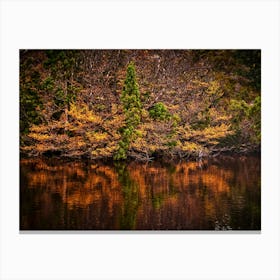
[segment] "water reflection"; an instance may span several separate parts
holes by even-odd
[[[119,163],[115,164],[96,162],[68,162],[38,159],[21,159],[20,188],[20,229],[37,229],[46,230],[50,229],[101,230],[119,229],[158,230],[228,230],[232,229],[253,230],[260,230],[260,159],[255,157],[243,157],[241,158],[223,158],[198,162],[183,162],[175,164],[156,162],[146,164],[133,162],[128,164]]]

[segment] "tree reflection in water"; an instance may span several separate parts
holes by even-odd
[[[118,178],[122,188],[122,193],[124,201],[122,205],[122,209],[120,217],[120,228],[125,230],[134,229],[136,225],[136,219],[137,213],[139,206],[140,201],[139,196],[139,186],[137,182],[131,178],[130,174],[125,163],[119,162],[115,164],[117,175],[118,173]]]
[[[120,163],[115,164],[98,162],[85,162],[81,161],[67,162],[54,160],[32,159],[21,159],[20,188],[20,229],[59,230],[63,229],[82,230],[128,230],[132,229],[145,230],[226,230],[230,229],[255,230],[260,230],[260,159],[256,157],[243,157],[241,158],[223,158],[194,162],[169,163],[155,162],[145,164],[134,162],[128,164]]]

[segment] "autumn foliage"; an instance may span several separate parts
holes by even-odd
[[[160,157],[173,158],[196,158],[228,152],[242,153],[260,150],[261,132],[261,101],[260,94],[261,86],[260,50],[77,50],[20,50],[20,148],[22,154],[33,156],[37,155],[96,159],[101,158],[149,160]]]

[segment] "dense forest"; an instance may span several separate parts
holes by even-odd
[[[261,50],[20,50],[20,153],[25,156],[56,156],[70,158],[109,159],[119,160],[132,159],[144,161],[160,158],[176,159],[199,158],[227,153],[239,153],[260,152],[261,132]]]

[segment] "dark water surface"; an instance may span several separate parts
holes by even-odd
[[[162,230],[261,230],[261,190],[260,159],[256,157],[223,158],[200,161],[181,162],[176,164],[156,162],[148,163],[111,164],[99,162],[86,162],[82,161],[68,162],[56,160],[30,159],[22,159],[20,165],[20,230],[27,230]]]

